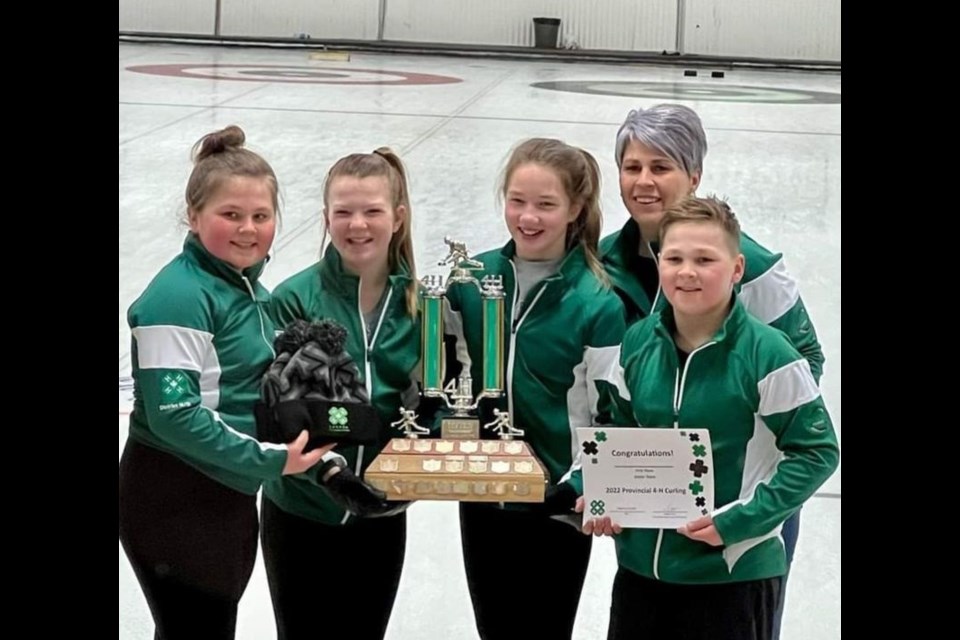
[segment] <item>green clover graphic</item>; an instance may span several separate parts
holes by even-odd
[[[603,431],[596,431],[595,433],[595,437],[596,441],[600,442],[604,442],[607,440],[607,436],[605,432]]]
[[[592,515],[599,516],[603,515],[605,512],[605,504],[603,500],[593,500],[590,504],[590,511]]]
[[[328,412],[330,426],[347,426],[347,412],[345,408],[341,407],[331,407]]]
[[[706,446],[702,444],[697,444],[692,446],[692,451],[694,456],[699,457],[704,457],[706,454]]]
[[[176,400],[186,393],[187,389],[187,381],[185,377],[182,373],[177,372],[165,374],[162,378],[162,393],[166,401],[172,401]]]
[[[694,496],[698,495],[704,491],[703,485],[697,479],[695,481],[689,484],[688,487]]]

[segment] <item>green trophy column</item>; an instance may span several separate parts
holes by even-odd
[[[423,297],[422,338],[422,358],[424,391],[442,391],[442,361],[443,339],[442,297],[426,294]]]
[[[483,389],[486,393],[499,395],[503,389],[503,335],[504,313],[504,299],[502,294],[489,296],[483,295]]]

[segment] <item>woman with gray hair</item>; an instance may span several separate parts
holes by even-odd
[[[600,243],[601,261],[627,310],[628,324],[652,314],[667,305],[660,291],[657,259],[659,231],[665,210],[696,192],[701,180],[708,145],[700,118],[691,108],[676,104],[659,104],[646,109],[630,110],[616,137],[615,158],[618,166],[621,197],[631,217],[620,230],[604,238]],[[819,383],[824,358],[816,333],[800,295],[797,283],[785,268],[781,254],[771,252],[741,231],[741,249],[746,261],[744,276],[735,289],[739,300],[748,312],[764,322],[782,331],[808,362],[815,380]],[[799,528],[799,512],[784,523],[781,534],[788,562],[792,561]],[[774,638],[778,638],[783,600],[781,596],[776,616]]]
[[[621,230],[604,238],[600,244],[602,263],[627,309],[629,323],[649,315],[663,307],[665,301],[659,290],[657,260],[659,227],[666,209],[695,192],[701,181],[707,141],[699,116],[690,108],[676,104],[661,104],[649,108],[632,110],[618,131],[615,150],[618,168],[621,197],[631,216]],[[741,234],[742,251],[746,259],[746,272],[737,292],[741,303],[756,317],[784,332],[809,363],[816,381],[821,377],[824,357],[814,329],[800,295],[797,283],[785,268],[781,254],[769,251],[745,234]]]

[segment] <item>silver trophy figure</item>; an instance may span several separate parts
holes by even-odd
[[[451,267],[445,284],[442,276],[427,276],[423,278],[423,371],[424,397],[441,398],[454,415],[441,421],[442,438],[479,438],[479,419],[473,415],[482,399],[502,397],[503,393],[503,342],[504,296],[502,276],[486,276],[479,280],[472,272],[483,269],[483,264],[470,258],[465,244],[447,237],[443,240],[449,246],[449,253],[438,265]],[[482,390],[475,398],[472,391],[472,381],[469,371],[462,372],[458,379],[442,387],[443,355],[443,302],[449,287],[457,285],[475,285],[482,296],[484,353]],[[502,439],[519,435],[509,425],[509,415],[505,415],[496,423],[507,427],[498,429]]]

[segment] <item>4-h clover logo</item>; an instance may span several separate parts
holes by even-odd
[[[688,487],[693,495],[696,496],[703,492],[705,487],[701,484],[699,480],[696,480],[688,485]]]
[[[595,438],[597,442],[605,442],[607,439],[607,434],[603,431],[596,431],[595,434]]]
[[[182,373],[168,373],[161,378],[162,386],[161,391],[166,401],[175,401],[187,391],[187,381],[185,377]]]
[[[590,504],[590,513],[595,516],[602,516],[605,512],[605,504],[603,500],[596,499],[598,500],[592,500]]]
[[[693,455],[699,458],[706,456],[706,446],[702,444],[697,444],[692,446]]]
[[[341,427],[339,430],[345,430],[348,422],[347,417],[347,410],[342,407],[331,407],[328,412],[329,423],[332,429],[333,428]]]

